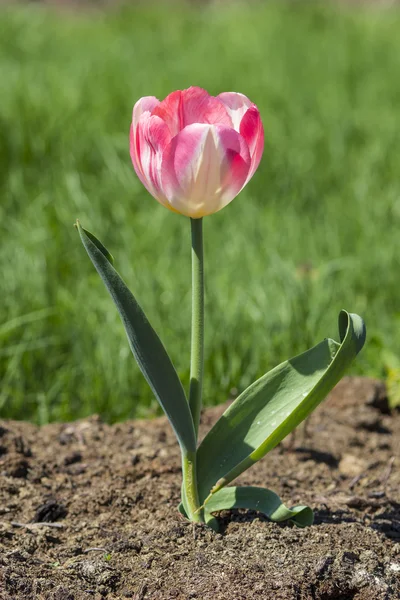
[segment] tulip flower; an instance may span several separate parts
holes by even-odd
[[[264,132],[259,110],[244,94],[227,92],[214,97],[199,87],[191,87],[185,90],[172,92],[161,102],[152,96],[142,98],[134,105],[130,139],[130,152],[134,168],[139,178],[151,195],[170,210],[196,219],[217,212],[233,200],[254,174],[260,162],[264,146]]]
[[[259,487],[225,487],[271,450],[318,406],[341,377],[363,346],[365,339],[365,325],[358,315],[342,311],[339,316],[339,342],[327,338],[309,350],[280,364],[249,386],[229,407],[198,445],[198,430],[201,410],[204,355],[204,298],[203,217],[218,211],[231,202],[257,170],[263,151],[264,135],[258,108],[245,95],[229,92],[213,97],[200,88],[192,87],[186,90],[173,92],[161,102],[154,97],[141,98],[134,107],[130,139],[130,151],[136,174],[153,197],[172,211],[190,217],[192,240],[192,319],[189,394],[185,392],[170,358],[161,341],[136,299],[113,266],[113,257],[97,238],[77,224],[82,243],[112,298],[121,317],[133,355],[173,428],[181,450],[183,483],[179,511],[192,522],[203,522],[217,530],[219,524],[213,514],[225,509],[238,508],[261,511],[273,521],[289,520],[301,528],[313,522],[313,511],[305,505],[287,508],[273,491]]]

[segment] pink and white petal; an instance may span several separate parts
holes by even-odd
[[[221,128],[218,127],[220,137],[222,144],[225,148],[229,162],[229,168],[226,170],[225,177],[222,181],[222,192],[219,210],[229,203],[232,199],[238,195],[248,179],[248,173],[251,167],[251,157],[246,140],[233,129]]]
[[[158,116],[150,116],[147,111],[140,118],[136,130],[132,125],[131,142],[131,154],[133,165],[138,176],[149,192],[161,203],[165,204],[165,197],[162,191],[161,184],[161,167],[162,155],[164,148],[171,142],[171,137],[167,126]]]
[[[156,97],[152,96],[146,96],[148,97],[143,97],[138,100],[134,106],[133,111],[132,118],[132,122],[134,126],[138,124],[140,118],[143,113],[149,111],[150,113],[161,103]]]
[[[191,87],[182,91],[179,90],[172,93],[168,96],[154,109],[152,114],[158,116],[163,119],[168,126],[172,136],[176,135],[187,126],[191,124],[198,123],[219,124],[232,127],[232,122],[224,105],[221,101],[216,98],[211,96],[204,90],[198,87]]]
[[[175,136],[180,131],[181,115],[181,91],[177,90],[170,94],[156,106],[152,114],[161,118],[165,122],[169,129],[171,136]]]
[[[249,108],[243,117],[240,124],[240,133],[247,143],[251,157],[251,167],[246,182],[250,180],[260,163],[264,148],[264,130],[259,111],[254,104],[251,108]]]
[[[201,88],[194,86],[182,91],[182,97],[183,117],[182,128],[195,123],[214,124],[223,125],[227,127],[232,127],[232,122],[225,106],[218,98],[209,95],[207,91]]]
[[[247,110],[254,105],[246,96],[240,93],[232,92],[225,92],[218,95],[217,97],[225,106],[229,115],[230,115],[235,130],[239,132],[240,128],[240,124],[243,117]]]
[[[231,128],[218,125],[202,124],[193,124],[188,126],[173,138],[163,153],[162,168],[162,185],[165,196],[173,209],[180,213],[193,218],[199,218],[217,212],[232,200],[239,192],[246,180],[250,167],[251,160],[248,148],[244,139]]]
[[[157,198],[165,199],[162,189],[161,182],[161,172],[162,154],[165,148],[171,142],[171,136],[168,128],[162,119],[156,116],[152,116],[144,122],[143,129],[143,135],[146,143],[151,152],[150,162],[145,163],[144,159],[141,160],[143,172],[150,180],[157,194]]]
[[[130,130],[130,154],[133,166],[136,173],[141,182],[151,194],[152,192],[149,188],[145,177],[143,173],[139,157],[138,148],[139,150],[139,139],[138,126],[134,126],[132,123]]]

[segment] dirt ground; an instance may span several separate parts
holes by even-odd
[[[312,416],[306,431],[299,429],[294,440],[288,439],[238,480],[244,484],[263,485],[277,492],[288,506],[303,502],[315,508],[315,524],[307,530],[270,522],[259,513],[239,511],[221,513],[221,533],[187,523],[177,511],[181,477],[178,447],[166,420],[135,421],[109,426],[96,417],[68,424],[55,424],[39,427],[25,422],[0,421],[0,600],[39,599],[51,600],[117,599],[282,600],[379,600],[400,598],[400,413],[388,414],[383,385],[372,379],[346,378]],[[204,412],[203,434],[222,411],[221,407]]]

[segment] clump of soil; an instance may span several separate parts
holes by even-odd
[[[286,524],[274,524],[256,512],[234,511],[221,513],[221,533],[186,522],[177,511],[181,478],[178,446],[165,419],[129,422],[110,426],[95,417],[72,423],[38,427],[25,422],[0,421],[0,600],[17,599],[72,600],[89,599],[183,599],[371,600],[400,598],[400,476],[398,468],[400,436],[400,413],[389,414],[382,385],[373,379],[346,378],[295,436],[288,439],[239,479],[242,484],[263,485],[277,492],[288,506],[307,502],[317,512],[314,526],[302,530]],[[203,434],[222,412],[223,406],[204,412]]]

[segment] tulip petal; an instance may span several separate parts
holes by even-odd
[[[219,99],[209,95],[206,91],[198,87],[191,87],[183,91],[179,90],[174,92],[169,95],[159,104],[155,108],[152,113],[163,119],[168,126],[172,136],[176,135],[187,126],[195,123],[214,124],[224,125],[228,127],[232,127],[232,122],[225,106]]]
[[[231,118],[234,127],[236,131],[240,132],[240,124],[243,117],[249,108],[255,106],[246,96],[240,93],[232,92],[225,92],[218,95],[217,97],[225,106],[227,111]]]
[[[135,105],[133,109],[132,120],[133,125],[137,127],[139,120],[143,113],[149,111],[150,113],[161,103],[156,97],[152,96],[146,96],[148,97],[143,97],[138,100]]]
[[[149,192],[148,184],[143,174],[139,156],[139,143],[138,126],[134,126],[132,123],[130,130],[130,154],[133,166],[135,171],[141,182],[146,188]]]
[[[158,116],[152,116],[147,111],[142,114],[136,127],[132,123],[130,139],[130,150],[133,166],[139,178],[148,191],[162,204],[166,204],[164,195],[161,188],[161,169],[162,153],[165,147],[169,144],[171,137],[167,126]]]
[[[228,204],[239,192],[247,178],[251,163],[249,149],[243,137],[230,127],[225,127],[220,125],[198,124],[193,124],[186,127],[172,139],[170,143],[164,150],[162,162],[162,185],[165,196],[173,209],[182,214],[195,218],[199,218],[216,212]]]
[[[235,128],[244,138],[247,142],[252,160],[251,165],[246,182],[250,180],[259,165],[263,153],[264,145],[264,132],[262,123],[258,108],[245,95],[234,92],[221,93],[218,97],[225,105]]]
[[[227,127],[232,127],[232,121],[224,105],[219,99],[209,95],[207,91],[198,87],[191,87],[182,91],[182,98],[184,121],[182,124],[182,128],[194,123],[202,123],[223,125]]]
[[[250,180],[260,163],[264,148],[264,131],[260,115],[257,107],[254,105],[246,111],[242,119],[240,125],[240,133],[247,143],[248,145],[251,157],[251,165],[246,182]]]

